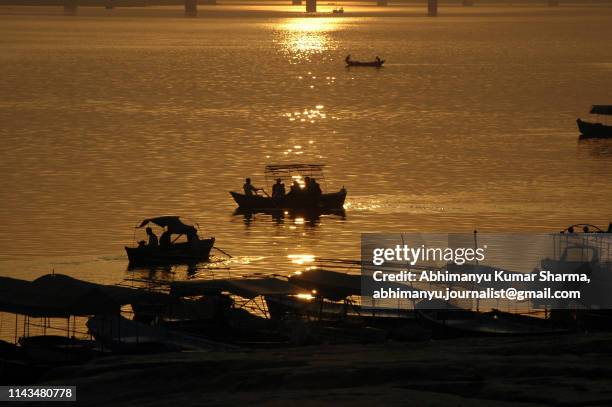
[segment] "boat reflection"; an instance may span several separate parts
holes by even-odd
[[[585,153],[591,157],[600,158],[607,158],[612,157],[612,139],[591,139],[579,138],[578,143],[579,153]]]
[[[342,221],[346,220],[346,211],[343,209],[333,209],[287,210],[279,210],[275,209],[269,210],[250,210],[238,208],[233,213],[234,216],[242,216],[246,226],[250,226],[253,222],[256,215],[261,215],[270,216],[276,225],[283,225],[287,221],[289,221],[296,225],[304,225],[312,227],[318,226],[321,221],[321,217],[332,216],[339,217]]]

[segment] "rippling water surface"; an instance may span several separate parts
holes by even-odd
[[[199,223],[205,235],[216,235],[219,247],[235,257],[214,273],[286,273],[297,269],[302,255],[357,258],[361,231],[554,231],[576,222],[606,224],[612,216],[612,143],[604,141],[578,142],[575,120],[594,103],[612,103],[612,7],[517,8],[450,8],[437,19],[423,17],[421,8],[392,8],[383,15],[376,8],[348,8],[345,16],[302,17],[290,7],[201,7],[200,18],[183,18],[179,9],[80,9],[77,16],[61,16],[61,9],[0,8],[0,274],[30,279],[53,270],[93,281],[116,282],[127,276],[123,245],[133,243],[135,223],[147,216],[176,213]],[[233,214],[235,206],[227,191],[240,188],[246,175],[262,186],[266,163],[317,162],[327,164],[326,189],[348,188],[346,216],[323,216],[318,219],[274,219],[265,213],[248,217]],[[359,60],[379,55],[388,61],[383,69],[345,69],[343,59],[349,53]],[[195,277],[213,273],[201,267]],[[174,276],[182,277],[186,269],[178,267]]]

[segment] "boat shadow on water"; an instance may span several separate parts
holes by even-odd
[[[589,138],[579,137],[577,144],[581,154],[584,154],[596,158],[604,158],[602,159],[612,158],[612,139],[607,139]]]
[[[239,208],[234,211],[233,216],[242,216],[245,225],[250,226],[258,215],[263,215],[270,216],[272,220],[277,226],[284,224],[286,220],[289,220],[296,224],[302,223],[307,226],[314,227],[319,225],[322,217],[333,216],[337,217],[342,221],[346,221],[346,211],[343,209],[313,209],[291,210],[274,209],[270,210],[248,210]]]

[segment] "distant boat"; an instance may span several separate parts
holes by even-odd
[[[578,118],[576,123],[581,134],[579,138],[612,138],[612,125],[595,122],[590,122],[584,121]],[[608,116],[612,116],[612,105],[593,105],[590,111],[591,114],[594,114]]]
[[[339,7],[341,8],[334,8],[332,11],[332,13],[336,14],[340,14],[344,13],[344,11],[343,7]]]
[[[349,55],[345,58],[346,66],[349,67],[378,67],[378,68],[382,67],[385,62],[386,61],[379,58],[377,56],[376,59],[372,61],[365,61],[365,62],[353,60],[349,57],[351,56]]]
[[[162,244],[154,247],[147,246],[143,240],[137,247],[125,247],[126,252],[131,266],[140,265],[181,264],[195,264],[201,262],[205,262],[209,260],[209,256],[215,241],[214,237],[207,239],[200,239],[197,235],[197,231],[196,227],[184,224],[177,216],[163,216],[159,217],[146,219],[141,222],[138,228],[142,228],[150,223],[154,224],[162,228],[166,228],[170,235],[177,235],[177,237],[166,246]],[[175,241],[182,236],[186,236],[187,241],[179,242]]]
[[[296,193],[290,192],[281,197],[271,197],[264,191],[264,195],[247,195],[233,191],[229,192],[241,210],[245,211],[266,210],[304,210],[321,211],[342,210],[347,193],[344,187],[338,191],[331,193],[323,193],[317,196],[310,194],[303,190]],[[324,165],[320,164],[285,164],[281,165],[266,165],[265,174],[269,184],[280,178],[285,183],[289,190],[294,181],[302,185],[306,177],[315,178],[318,180],[324,180],[324,176],[323,171]]]

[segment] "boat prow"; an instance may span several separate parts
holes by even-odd
[[[587,138],[612,138],[612,125],[596,122],[585,121],[578,118],[577,121],[577,126],[580,132],[580,138],[584,139]],[[593,105],[590,111],[591,114],[607,116],[612,116],[612,105]]]

